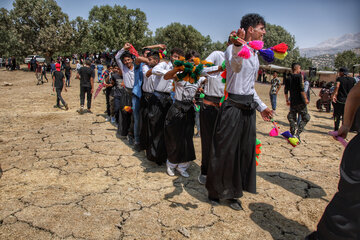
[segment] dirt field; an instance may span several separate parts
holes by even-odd
[[[71,87],[62,95],[69,104],[69,111],[52,108],[56,100],[50,82],[37,86],[34,74],[24,71],[8,72],[1,68],[0,73],[0,161],[3,172],[0,182],[0,239],[262,239],[302,239],[314,229],[326,206],[336,191],[339,178],[339,163],[342,155],[343,147],[326,134],[333,126],[330,113],[317,112],[315,105],[316,97],[312,95],[309,111],[311,119],[302,136],[302,144],[294,148],[281,137],[270,138],[268,134],[272,127],[271,123],[263,122],[257,113],[257,137],[263,142],[263,150],[257,171],[257,194],[246,193],[241,200],[245,211],[237,212],[224,205],[213,207],[207,202],[207,190],[196,181],[200,170],[201,149],[200,138],[195,138],[197,160],[192,163],[189,169],[190,178],[186,179],[180,176],[169,177],[164,166],[160,167],[146,160],[144,153],[137,153],[124,141],[116,138],[116,128],[104,119],[105,96],[101,93],[93,103],[93,114],[79,115],[76,111],[79,107],[79,80],[72,78]],[[282,131],[288,130],[287,110],[284,97],[281,93],[278,99],[277,119]],[[269,85],[256,84],[256,88],[262,100],[270,106],[268,93]],[[4,81],[9,82],[14,86],[3,86]],[[355,135],[349,134],[349,140]]]

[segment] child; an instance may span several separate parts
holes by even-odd
[[[100,81],[104,79],[101,78],[102,75],[102,72],[104,67],[101,63],[97,65],[97,68],[98,72],[97,70],[98,79],[98,83],[102,82]]]
[[[330,89],[332,84],[331,83],[327,83],[324,88],[322,88],[319,94],[320,98],[316,103],[318,109],[321,111],[323,110],[322,107],[324,106],[326,110],[326,112],[330,112],[331,110],[331,94]]]

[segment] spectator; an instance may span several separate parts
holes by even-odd
[[[340,119],[342,119],[344,114],[344,109],[347,96],[351,89],[355,84],[356,82],[354,78],[348,76],[348,72],[347,68],[344,68],[344,67],[339,69],[339,76],[336,80],[336,84],[334,92],[332,96],[332,100],[334,104],[334,130],[336,131],[339,129]]]

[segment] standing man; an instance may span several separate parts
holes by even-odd
[[[78,72],[81,67],[81,65],[77,59],[76,64],[76,72]]]
[[[125,43],[124,47],[116,54],[115,59],[122,73],[124,86],[125,87],[122,92],[121,109],[119,116],[118,131],[122,137],[127,137],[128,141],[130,145],[134,145],[134,121],[132,113],[132,97],[133,93],[134,81],[135,78],[134,73],[134,56],[128,51],[132,45],[129,43]],[[124,107],[130,108],[131,110],[126,111]]]
[[[48,79],[46,75],[47,68],[47,64],[46,66],[45,62],[43,62],[42,67],[41,80],[43,83],[43,76],[46,80],[47,83],[48,81]]]
[[[77,113],[83,114],[84,112],[85,92],[87,96],[87,112],[92,114],[91,109],[91,105],[92,95],[94,88],[94,79],[95,75],[94,70],[90,69],[91,64],[90,60],[86,60],[85,62],[85,66],[80,68],[76,78],[81,80],[80,81],[80,108]]]
[[[201,143],[202,156],[201,165],[201,172],[198,178],[199,184],[205,184],[207,175],[208,168],[208,164],[210,156],[212,141],[212,137],[215,125],[216,120],[220,107],[220,103],[221,99],[224,94],[224,89],[225,85],[222,81],[221,71],[210,74],[207,75],[207,81],[205,81],[204,91],[205,97],[203,98],[203,102],[200,109],[200,121]],[[211,62],[218,66],[222,65],[223,61],[225,60],[225,56],[224,52],[220,51],[213,51],[206,59],[206,61]]]
[[[50,73],[52,77],[53,73],[54,72],[56,71],[55,64],[54,60],[52,60],[50,66]]]
[[[70,63],[68,60],[66,60],[65,67],[64,66],[66,81],[66,86],[69,87],[70,87],[71,72],[71,68]]]
[[[227,84],[228,98],[221,106],[215,125],[213,136],[212,146],[206,182],[206,187],[208,191],[208,197],[212,204],[217,205],[220,199],[227,199],[231,208],[235,210],[242,210],[241,203],[236,199],[242,197],[244,190],[256,194],[256,164],[255,157],[256,135],[256,117],[255,110],[258,110],[265,121],[269,121],[272,116],[272,112],[260,99],[256,92],[254,87],[256,78],[259,68],[259,62],[257,54],[253,51],[249,59],[239,58],[238,53],[242,48],[242,41],[262,40],[265,33],[265,20],[259,14],[246,14],[241,21],[241,27],[238,31],[231,34],[231,39],[233,44],[228,47],[225,53],[225,61],[227,72],[226,80]]]
[[[134,70],[134,84],[132,92],[132,103],[134,123],[134,135],[135,143],[134,148],[137,152],[142,150],[142,148],[140,144],[140,110],[141,106],[140,104],[140,100],[142,96],[142,88],[144,76],[143,72],[143,68],[145,64],[144,62],[148,62],[148,54],[150,54],[153,48],[166,48],[166,46],[162,44],[158,44],[160,45],[155,45],[144,47],[141,52],[143,54],[140,56],[144,61],[135,61]]]
[[[306,95],[305,90],[304,92],[303,76],[301,73],[301,66],[297,63],[292,63],[292,73],[289,78],[286,79],[285,84],[285,90],[284,90],[286,102],[287,105],[291,107],[287,117],[289,121],[290,125],[290,130],[291,134],[296,136],[300,140],[300,135],[306,125],[310,119],[310,115],[308,114],[307,105],[309,102]],[[297,122],[297,113],[301,117],[301,121]],[[289,101],[288,92],[290,92],[290,99]]]
[[[54,107],[55,108],[61,108],[60,104],[60,100],[63,105],[64,105],[66,110],[70,109],[69,108],[68,105],[64,100],[61,95],[62,90],[65,90],[66,93],[67,91],[65,83],[65,79],[64,75],[61,71],[61,67],[59,63],[58,62],[55,66],[56,70],[53,74],[52,79],[53,77],[53,84],[52,82],[54,92],[56,88],[57,99],[56,104]]]
[[[344,115],[344,109],[347,96],[351,89],[355,84],[356,82],[354,78],[348,76],[348,69],[343,67],[339,69],[339,76],[336,80],[336,83],[334,92],[332,96],[332,100],[334,104],[334,130],[336,131],[339,129],[340,119],[342,119]]]
[[[281,82],[279,78],[278,80],[278,73],[279,72],[275,71],[273,73],[273,79],[271,81],[270,95],[270,99],[273,112],[274,116],[276,114],[275,111],[276,111],[277,101],[277,95],[281,87]]]
[[[160,165],[167,161],[167,153],[165,143],[164,128],[166,115],[173,102],[170,93],[173,88],[173,80],[164,80],[164,75],[173,68],[172,62],[179,59],[182,56],[184,56],[184,51],[178,48],[173,48],[171,51],[170,61],[163,59],[149,71],[154,76],[154,91],[149,101],[148,119],[149,135],[148,141],[148,146],[146,151],[147,159],[156,163]]]

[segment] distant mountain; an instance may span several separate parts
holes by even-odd
[[[346,50],[350,50],[356,48],[360,48],[360,33],[355,33],[357,34],[346,34],[338,38],[333,38],[322,42],[314,47],[300,49],[300,52],[301,56],[306,57],[312,57],[322,55],[330,54],[330,55],[345,51]]]
[[[337,55],[338,54],[323,54],[325,55],[320,55],[308,58],[312,61],[313,67],[317,67],[319,69],[325,69],[325,68],[329,69],[334,69],[335,67],[335,59]],[[354,48],[356,49],[351,49],[355,54],[360,55],[360,48]]]

